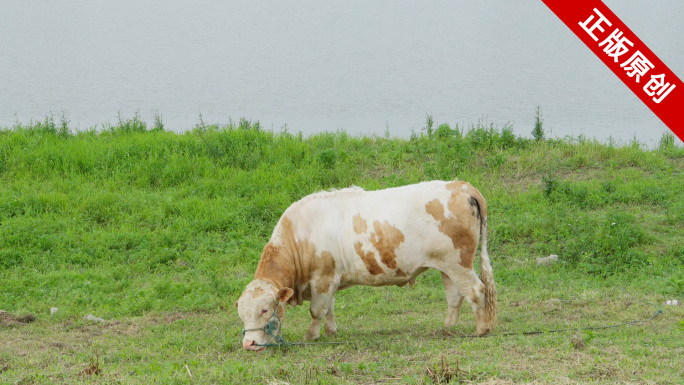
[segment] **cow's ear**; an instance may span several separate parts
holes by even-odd
[[[292,296],[294,293],[293,289],[285,287],[280,289],[277,294],[277,297],[280,302],[285,302],[289,300]]]

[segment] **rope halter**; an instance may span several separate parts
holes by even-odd
[[[281,321],[277,314],[279,305],[276,305],[276,308],[272,315],[264,326],[257,328],[246,329],[242,328],[242,333],[243,339],[247,331],[262,331],[273,338],[277,343],[277,345],[284,345],[286,344],[284,340],[281,336]],[[255,344],[258,346],[271,346],[274,344]]]

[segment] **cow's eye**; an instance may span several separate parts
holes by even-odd
[[[262,309],[261,313],[262,315],[267,313],[268,312],[268,308],[263,308],[265,309]]]

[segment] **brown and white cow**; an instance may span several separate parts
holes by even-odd
[[[304,339],[318,339],[323,319],[326,336],[334,334],[337,328],[334,316],[334,295],[339,290],[356,285],[380,286],[413,284],[417,276],[429,268],[440,270],[448,304],[445,327],[455,326],[464,298],[475,312],[477,334],[483,335],[492,329],[496,316],[496,291],[487,249],[487,210],[485,200],[479,191],[465,181],[432,181],[407,186],[367,192],[358,187],[312,194],[291,205],[281,217],[262,255],[253,280],[246,288],[236,304],[245,329],[243,347],[249,350],[261,350],[263,344],[274,343],[274,336],[263,331],[265,325],[276,316],[282,321],[286,304],[296,306],[309,299],[312,320]],[[482,239],[481,254],[481,281],[472,268],[480,235]]]

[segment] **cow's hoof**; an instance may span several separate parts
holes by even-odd
[[[337,333],[337,329],[332,329],[330,330],[326,329],[325,331],[325,335],[329,337],[330,336],[332,336],[336,334]]]
[[[320,336],[320,333],[319,335],[315,335],[307,333],[304,338],[304,340],[309,341],[317,340]]]

